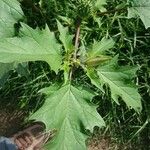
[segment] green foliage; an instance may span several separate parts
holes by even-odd
[[[150,15],[149,17],[150,9],[150,0],[133,0],[131,1],[132,7],[131,7],[128,9],[129,13],[128,11],[128,16],[129,18],[133,17],[140,16],[140,17],[144,24],[146,28],[150,27]]]
[[[16,31],[15,24],[16,23],[21,19],[23,19],[23,14],[22,10],[19,5],[19,2],[15,0],[10,1],[8,0],[1,0],[0,3],[0,36],[1,40],[3,38],[11,37],[15,36]],[[2,77],[10,70],[14,69],[14,64],[10,63],[6,64],[8,63],[0,63],[0,77]],[[2,78],[2,80],[0,80],[0,82],[4,82],[5,81],[3,80],[7,78]]]
[[[0,87],[4,84],[7,79],[7,75],[8,71],[13,70],[15,67],[13,63],[0,63]]]
[[[114,101],[118,104],[119,104],[118,99],[120,96],[124,100],[128,107],[132,107],[133,108],[138,112],[140,112],[142,108],[141,102],[141,98],[134,84],[131,83],[131,80],[134,76],[137,69],[136,67],[119,67],[117,63],[117,57],[113,59],[113,60],[106,64],[97,68],[95,72],[96,72],[101,84],[102,87],[104,84],[108,84],[111,90],[111,96]],[[89,72],[91,80],[93,81],[95,80],[92,76]],[[99,88],[99,85],[94,84]],[[101,86],[100,90],[102,88]]]
[[[38,14],[40,9],[41,20],[46,19],[47,24],[43,30],[38,23],[36,29],[28,22],[29,16],[26,16],[26,20],[19,20],[24,16],[17,0],[10,1],[2,0],[0,2],[0,18],[0,25],[1,23],[0,30],[1,35],[0,44],[0,64],[1,65],[0,77],[4,75],[8,70],[12,69],[12,63],[16,64],[24,62],[43,61],[47,63],[50,69],[56,72],[55,85],[39,90],[46,95],[45,103],[29,118],[44,122],[46,124],[47,130],[54,129],[58,130],[55,136],[50,142],[46,144],[46,149],[63,150],[75,150],[77,149],[82,150],[86,149],[85,141],[89,132],[92,133],[95,126],[101,127],[105,126],[104,121],[97,111],[97,105],[95,106],[92,101],[94,96],[101,92],[107,94],[104,87],[109,87],[111,93],[109,98],[112,99],[118,104],[120,103],[119,99],[123,100],[129,108],[133,108],[138,113],[142,111],[141,97],[133,80],[138,69],[137,65],[121,65],[118,63],[119,59],[113,51],[117,44],[115,41],[126,41],[126,38],[122,37],[118,40],[117,37],[122,33],[116,34],[112,39],[109,33],[110,30],[99,32],[101,26],[107,17],[101,17],[103,22],[97,26],[97,22],[95,23],[95,18],[99,19],[98,15],[102,16],[113,12],[113,11],[107,12],[105,7],[107,4],[105,0],[99,0],[95,1],[89,0],[67,1],[42,1],[41,7],[37,0],[34,6],[35,11],[38,7]],[[140,1],[133,1],[132,5],[129,9],[129,17],[135,16],[135,14],[140,16],[146,27],[150,27],[147,19],[143,19],[147,12],[137,8],[136,5],[141,7],[143,3]],[[85,85],[76,82],[79,78],[82,83],[79,73],[81,68],[82,68],[84,76],[89,82],[92,88],[91,88],[85,89]],[[17,22],[19,26],[17,35],[13,34],[15,30],[14,26]],[[119,25],[119,31],[123,30],[118,18],[114,16],[112,23],[116,18]],[[57,85],[57,81],[62,82],[62,84]],[[90,23],[93,28],[89,27]],[[50,30],[50,26],[54,32]],[[10,33],[7,29],[11,29]],[[95,32],[98,36],[94,36]],[[65,24],[65,28],[62,24]],[[97,86],[93,88],[93,85]]]
[[[14,62],[18,63],[23,62],[40,60],[45,61],[49,64],[53,70],[57,72],[57,71],[59,68],[61,63],[60,46],[56,41],[56,40],[53,33],[49,31],[48,27],[46,27],[46,29],[42,31],[38,29],[34,30],[28,26],[24,24],[22,24],[22,27],[20,33],[20,37],[8,38],[1,39],[0,44],[0,54],[1,52],[0,58],[0,62],[5,63],[10,63]]]
[[[98,10],[104,11],[105,10],[104,5],[108,4],[106,2],[106,0],[95,0],[97,1],[93,1],[95,9]]]
[[[82,19],[88,18],[93,12],[92,11],[92,1],[90,0],[78,0],[77,3],[77,16],[81,16],[81,20]]]
[[[110,60],[112,58],[109,56],[104,55],[107,54],[107,53],[109,49],[113,48],[115,42],[111,39],[109,39],[103,38],[100,42],[96,41],[95,40],[91,47],[87,52],[87,57],[85,57],[85,61],[84,59],[86,65],[89,66],[97,66],[106,61]]]
[[[13,64],[9,63],[11,64],[0,63],[0,70],[1,68],[0,75],[0,79],[5,73],[9,72],[7,71],[13,69]]]
[[[69,35],[69,32],[67,27],[65,28],[63,27],[59,21],[57,21],[58,27],[58,28],[60,35],[59,37],[65,49],[66,53],[72,52],[73,50],[73,44],[72,43],[73,39],[73,35]]]
[[[1,0],[0,3],[0,37],[9,37],[15,35],[15,33],[14,24],[18,22],[18,20],[22,19],[23,15],[23,13],[19,5],[19,2],[16,0]]]
[[[81,128],[83,128],[91,131],[92,133],[94,125],[95,126],[103,127],[105,124],[103,120],[97,112],[96,110],[96,106],[92,105],[90,101],[94,95],[89,91],[82,89],[82,87],[78,87],[78,88],[69,84],[61,87],[52,87],[41,90],[44,94],[46,92],[47,97],[45,102],[41,109],[40,109],[30,118],[32,119],[36,119],[42,121],[46,124],[48,130],[49,129],[56,128],[57,132],[57,134],[53,140],[48,144],[46,145],[47,149],[58,149],[65,150],[69,148],[70,149],[77,149],[82,150],[86,149],[85,141],[87,137],[85,133],[87,132]]]
[[[92,43],[92,48],[88,50],[88,59],[90,57],[94,57],[105,54],[106,52],[107,51],[112,48],[113,48],[113,47],[115,43],[112,39],[109,39],[103,38],[100,42],[96,41],[94,41],[93,45]]]
[[[97,1],[93,0],[77,0],[77,2],[76,2],[74,7],[78,7],[74,9],[76,9],[77,16],[84,20],[84,19],[88,19],[88,18],[96,15],[94,14],[98,11],[103,11],[105,10],[104,5],[106,5],[106,0],[95,0]]]

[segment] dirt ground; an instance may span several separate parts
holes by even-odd
[[[21,129],[23,124],[22,123],[24,119],[25,114],[23,112],[15,110],[13,111],[9,111],[5,109],[1,110],[0,111],[0,135],[10,137],[15,133]],[[107,139],[103,139],[99,140],[97,139],[94,139],[90,140],[88,144],[89,146],[88,145],[88,150],[108,150],[109,148],[109,142],[111,142]]]
[[[23,125],[24,119],[24,118],[27,114],[26,113],[21,111],[15,110],[8,111],[8,109],[4,108],[0,110],[0,135],[3,136],[10,137],[15,133],[19,131],[23,128],[24,124]],[[115,143],[113,143],[110,137],[103,137],[97,136],[99,137],[94,137],[88,141],[88,150],[133,150],[133,148],[131,148],[128,146],[121,146]]]
[[[96,139],[93,139],[90,141],[89,142],[88,150],[108,150],[109,148],[109,143],[110,143],[109,139],[98,139],[100,140]]]
[[[88,150],[140,150],[138,149],[133,149],[130,144],[126,145],[127,144],[121,145],[112,141],[113,140],[109,137],[94,137],[96,138],[91,138],[93,139],[89,140],[88,145]]]
[[[10,112],[2,110],[0,110],[0,135],[6,136],[9,137],[21,129],[24,121],[23,122],[25,114],[25,113],[20,111],[16,111]]]

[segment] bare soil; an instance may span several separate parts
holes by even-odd
[[[4,136],[9,137],[21,129],[24,121],[25,113],[25,112],[15,110],[12,112],[11,112],[4,110],[0,110],[0,135]]]
[[[27,115],[27,113],[19,110],[11,109],[11,111],[6,108],[2,108],[4,109],[0,109],[0,136],[3,136],[10,137],[15,133],[21,130],[24,126],[23,122]],[[96,137],[94,137],[89,140],[88,141],[88,150],[134,150],[133,148],[128,145],[120,145],[116,143],[112,142],[111,138],[109,137],[100,137],[99,135]]]
[[[105,138],[101,139],[91,139],[89,142],[88,150],[108,150],[109,149],[110,141],[109,139],[103,139]]]

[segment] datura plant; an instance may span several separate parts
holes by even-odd
[[[105,7],[107,5],[106,0],[72,0],[68,1],[73,4],[72,10],[78,19],[75,32],[62,24],[62,20],[56,19],[58,31],[57,35],[49,29],[47,24],[44,29],[38,27],[34,29],[27,24],[25,16],[19,1],[15,0],[0,0],[0,77],[4,76],[6,72],[11,69],[15,69],[19,63],[34,61],[44,61],[48,63],[51,70],[55,70],[56,74],[60,71],[64,74],[64,83],[56,83],[46,88],[39,90],[46,95],[45,103],[35,113],[31,115],[30,119],[44,122],[47,130],[56,129],[57,131],[53,139],[46,144],[45,148],[53,150],[87,150],[85,142],[90,132],[92,133],[95,126],[102,127],[106,125],[103,119],[97,111],[97,106],[92,103],[92,99],[97,93],[86,88],[82,85],[75,85],[73,74],[79,67],[83,69],[86,76],[90,79],[91,83],[104,93],[103,86],[106,85],[110,88],[112,101],[113,99],[118,105],[119,103],[118,97],[122,99],[130,109],[132,108],[138,113],[142,110],[141,99],[136,86],[132,81],[138,68],[137,66],[119,66],[118,61],[118,55],[114,56],[108,55],[108,52],[114,47],[115,39],[103,37],[100,41],[93,40],[93,44],[87,45],[84,50],[82,40],[80,37],[81,26],[84,21],[89,18],[97,15],[97,11],[100,14],[107,14]],[[149,16],[150,10],[150,0],[129,0],[123,9],[128,10],[128,18],[135,17],[140,17],[146,28],[150,27],[150,20]],[[16,30],[16,24],[18,27]]]

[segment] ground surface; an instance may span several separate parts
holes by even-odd
[[[19,131],[25,126],[24,121],[26,117],[27,119],[28,114],[23,110],[16,109],[16,106],[11,103],[6,104],[8,105],[3,104],[6,106],[4,107],[2,103],[0,106],[0,135],[9,137],[13,135],[15,133]],[[119,143],[113,141],[110,137],[101,137],[100,135],[96,135],[88,141],[88,150],[141,150],[135,147],[130,147],[130,145],[124,144],[125,145],[117,144]]]

